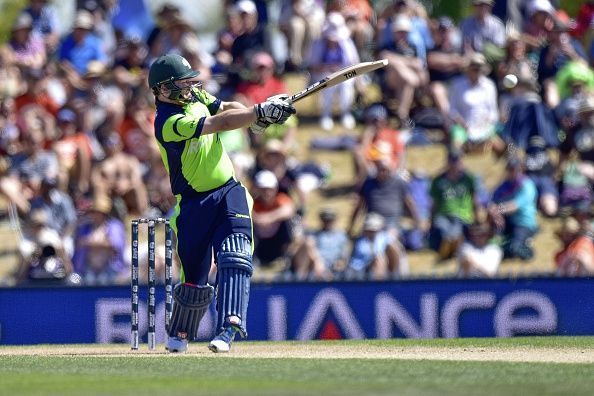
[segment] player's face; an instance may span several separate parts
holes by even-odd
[[[192,89],[202,89],[203,82],[195,78],[190,78],[188,79],[180,80],[174,83],[181,89],[180,97],[185,100],[192,100]]]

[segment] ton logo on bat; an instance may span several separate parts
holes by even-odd
[[[357,74],[358,73],[354,70],[350,71],[349,72],[344,74],[344,76],[347,80],[348,79],[355,77]]]

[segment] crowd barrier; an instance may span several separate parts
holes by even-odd
[[[526,278],[493,280],[415,280],[383,282],[299,283],[253,284],[248,315],[249,340],[286,340],[388,338],[508,337],[526,335],[594,335],[594,279]],[[33,287],[0,289],[0,344],[13,345],[25,344],[120,343],[130,341],[130,287]],[[157,342],[163,342],[165,306],[163,287],[157,287]],[[199,338],[205,340],[213,336],[213,306],[200,325]],[[146,341],[146,287],[140,287],[140,333]]]

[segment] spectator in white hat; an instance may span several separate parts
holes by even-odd
[[[80,78],[86,73],[88,64],[92,61],[98,61],[104,64],[108,64],[108,59],[107,54],[103,51],[103,46],[99,38],[93,34],[94,26],[94,22],[92,14],[85,10],[79,10],[76,15],[71,33],[66,36],[61,43],[58,53],[58,57],[61,66],[67,73],[69,80]]]
[[[312,49],[308,61],[311,73],[311,81],[317,81],[342,68],[359,62],[359,56],[354,43],[350,36],[350,32],[346,25],[344,18],[341,14],[333,12],[328,14],[322,34],[322,38],[315,41],[312,45]],[[355,80],[351,79],[334,87],[328,88],[321,92],[321,113],[320,124],[323,130],[331,130],[334,126],[332,112],[334,100],[338,99],[342,125],[345,129],[350,130],[355,127],[355,120],[350,112],[355,96]]]
[[[254,253],[254,257],[258,259],[260,264],[265,267],[270,266],[279,259],[284,259],[288,257],[289,248],[293,240],[291,221],[295,215],[295,206],[291,198],[287,195],[278,191],[278,180],[273,172],[263,169],[254,176],[254,202],[252,215],[254,235],[256,240]]]

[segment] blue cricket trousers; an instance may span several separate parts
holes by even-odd
[[[230,235],[234,233],[243,233],[253,242],[251,214],[252,199],[245,187],[240,183],[232,178],[222,186],[213,190],[183,195],[177,205],[175,214],[171,220],[172,227],[176,234],[177,240],[177,251],[182,267],[182,281],[199,285],[203,285],[207,283],[214,248],[215,257],[223,241]]]

